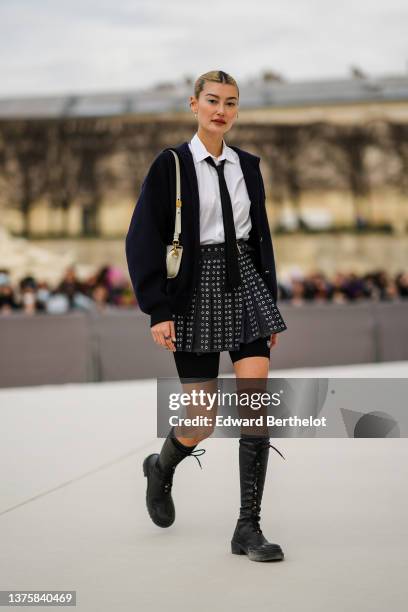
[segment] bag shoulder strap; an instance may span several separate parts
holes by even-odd
[[[180,167],[179,158],[177,154],[173,149],[169,149],[173,154],[175,159],[176,171],[176,207],[175,224],[173,242],[179,242],[179,236],[181,232],[181,208],[182,204],[181,199],[181,188]]]

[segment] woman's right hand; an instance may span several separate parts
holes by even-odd
[[[174,352],[177,351],[173,343],[176,341],[174,321],[172,320],[167,321],[161,322],[151,327],[151,332],[154,340],[156,344],[163,346],[165,348]]]

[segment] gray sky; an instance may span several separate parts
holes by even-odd
[[[187,74],[194,77],[210,69],[221,69],[231,73],[239,81],[267,69],[274,70],[291,80],[297,80],[348,76],[350,65],[358,65],[372,76],[407,73],[408,59],[408,3],[403,0],[293,0],[114,0],[0,0],[0,96],[33,94],[74,93],[135,89],[164,81],[178,80]]]

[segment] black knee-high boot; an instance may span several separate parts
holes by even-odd
[[[174,472],[177,465],[186,457],[191,455],[195,457],[201,466],[198,456],[204,454],[206,449],[200,449],[194,450],[196,446],[186,447],[174,437],[174,432],[172,428],[165,441],[162,448],[160,454],[155,453],[146,457],[143,463],[143,472],[147,480],[146,503],[149,514],[153,522],[160,527],[168,527],[175,521],[175,509],[171,493]]]
[[[260,527],[260,512],[269,454],[269,447],[273,448],[284,458],[278,449],[269,444],[269,438],[256,438],[243,435],[239,441],[239,455],[241,502],[240,514],[231,542],[231,553],[236,554],[247,554],[250,560],[258,561],[283,560],[284,554],[279,544],[269,543],[264,536]]]

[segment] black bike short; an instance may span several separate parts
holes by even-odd
[[[175,351],[173,353],[179,377],[181,382],[200,382],[217,378],[219,373],[219,368],[220,352],[197,353],[184,351]],[[259,338],[247,344],[241,344],[239,350],[229,352],[232,363],[244,358],[254,356],[260,356],[270,358],[270,349],[269,345],[270,336]]]

